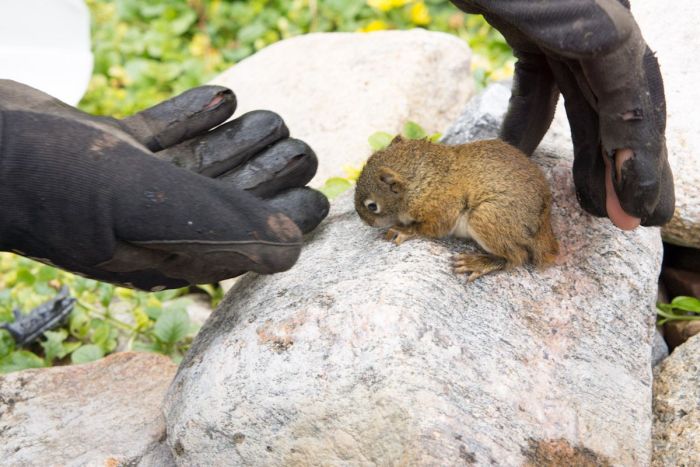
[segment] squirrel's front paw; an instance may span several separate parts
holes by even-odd
[[[393,242],[398,245],[416,236],[416,235],[412,230],[396,227],[391,227],[387,232],[385,238],[388,240]]]

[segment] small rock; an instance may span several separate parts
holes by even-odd
[[[371,33],[320,33],[304,35],[275,43],[239,63],[215,79],[211,83],[231,87],[238,99],[237,115],[256,109],[274,110],[283,117],[294,137],[306,141],[315,151],[319,160],[319,168],[312,185],[318,186],[331,176],[344,176],[343,165],[359,166],[370,155],[369,136],[377,131],[398,133],[407,120],[415,121],[430,132],[441,131],[455,119],[473,93],[474,86],[470,71],[471,52],[465,42],[447,34],[415,29],[408,31],[386,31]]]
[[[458,118],[450,127],[441,140],[447,144],[458,144],[453,142],[460,141],[464,142],[485,139],[496,138],[507,108],[502,105],[510,99],[512,82],[498,82],[490,85],[482,92],[470,100]]]
[[[664,336],[670,350],[672,351],[677,347],[683,344],[690,338],[700,333],[700,320],[695,320],[691,321],[673,321],[669,322],[664,325]]]
[[[669,160],[675,178],[676,209],[673,219],[661,230],[664,240],[671,243],[700,248],[700,157],[700,137],[697,104],[700,100],[700,87],[696,85],[700,72],[700,62],[689,56],[689,51],[700,50],[700,35],[697,28],[697,19],[700,15],[700,3],[693,0],[675,0],[672,8],[665,8],[656,0],[636,0],[631,2],[633,13],[649,46],[657,55],[663,77],[667,104],[667,123],[666,136]]]
[[[700,353],[700,336],[695,336],[674,350],[672,354],[654,369],[653,400],[654,421],[653,430],[653,466],[696,466],[700,461],[700,365],[697,358]]]
[[[27,370],[0,376],[0,457],[2,465],[115,465],[137,461],[166,436],[161,409],[162,398],[177,368],[168,357],[156,354],[126,352],[114,354],[90,364]],[[166,453],[160,451],[159,459],[163,459]]]

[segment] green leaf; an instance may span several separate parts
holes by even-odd
[[[117,332],[108,322],[100,321],[95,327],[92,335],[90,339],[92,343],[100,347],[104,354],[107,354],[113,351],[117,345]]]
[[[17,271],[17,282],[25,283],[25,284],[29,285],[33,285],[35,281],[35,277],[30,270],[23,268],[22,268]]]
[[[157,339],[167,344],[173,344],[184,338],[187,334],[189,327],[189,316],[186,311],[180,308],[165,309],[159,317],[154,325],[153,332]]]
[[[196,21],[197,17],[194,11],[190,10],[186,10],[183,14],[173,21],[169,22],[170,29],[172,33],[179,36],[187,32],[191,25]]]
[[[672,300],[671,305],[675,308],[685,311],[700,313],[700,300],[696,298],[687,296],[678,296]]]
[[[330,199],[333,199],[338,196],[352,187],[352,184],[346,179],[339,177],[334,177],[327,180],[323,186],[319,189],[324,195]]]
[[[57,358],[61,359],[69,353],[65,350],[63,343],[68,336],[68,332],[62,328],[57,331],[47,331],[43,333],[47,340],[40,343],[44,351],[46,361],[49,365]]]
[[[70,354],[83,345],[81,342],[75,341],[71,341],[73,342],[65,342],[63,343],[64,351],[66,355]]]
[[[71,314],[69,322],[69,328],[71,335],[83,340],[88,334],[90,329],[90,325],[91,321],[89,317],[85,312],[81,311],[76,308]]]
[[[17,350],[4,357],[0,358],[0,374],[12,372],[32,368],[40,368],[45,366],[43,359],[30,351],[22,350]]]
[[[379,131],[372,134],[368,139],[370,146],[373,151],[378,151],[385,148],[389,146],[394,137],[388,133]]]
[[[409,121],[405,123],[403,135],[407,137],[407,138],[412,139],[422,139],[427,137],[425,130],[421,126],[414,122]]]
[[[9,323],[14,321],[14,316],[11,309],[9,308],[0,308],[0,323]]]
[[[42,266],[39,270],[36,276],[36,279],[41,282],[47,282],[57,278],[58,274],[57,270],[55,268],[47,266]]]
[[[138,351],[143,351],[161,353],[163,352],[163,346],[158,342],[151,343],[147,343],[136,341],[133,346],[133,350]]]
[[[110,338],[111,325],[103,321],[98,323],[97,323],[90,339],[92,343],[98,345],[103,342]]]
[[[72,363],[77,364],[86,363],[98,360],[104,356],[102,349],[98,346],[93,344],[85,345],[80,347],[71,354],[71,359]]]
[[[170,289],[157,292],[153,294],[158,300],[163,301],[168,301],[186,293],[188,289],[184,288],[179,289]]]
[[[429,137],[429,141],[432,142],[438,142],[442,136],[442,133],[436,132]]]
[[[10,333],[5,329],[0,329],[0,358],[4,357],[8,355],[15,350],[15,343],[14,339]]]
[[[238,40],[242,43],[250,43],[254,41],[265,34],[266,30],[267,30],[265,25],[260,23],[254,23],[244,27],[239,31],[238,36]]]

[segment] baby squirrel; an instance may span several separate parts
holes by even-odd
[[[558,244],[551,227],[551,194],[546,180],[539,167],[519,150],[500,140],[485,140],[454,146],[432,143],[426,140],[410,140],[397,136],[388,147],[373,154],[366,163],[357,182],[355,197],[355,208],[361,218],[371,226],[389,228],[386,238],[397,245],[417,235],[437,238],[451,236],[473,239],[487,253],[461,253],[452,258],[455,273],[469,273],[469,282],[485,274],[522,265],[529,261],[541,268],[552,263],[558,253]]]

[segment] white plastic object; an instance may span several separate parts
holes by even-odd
[[[87,89],[93,68],[93,56],[91,51],[89,11],[83,0],[0,0],[0,79],[10,79],[21,82],[41,90],[71,105],[77,105]]]

